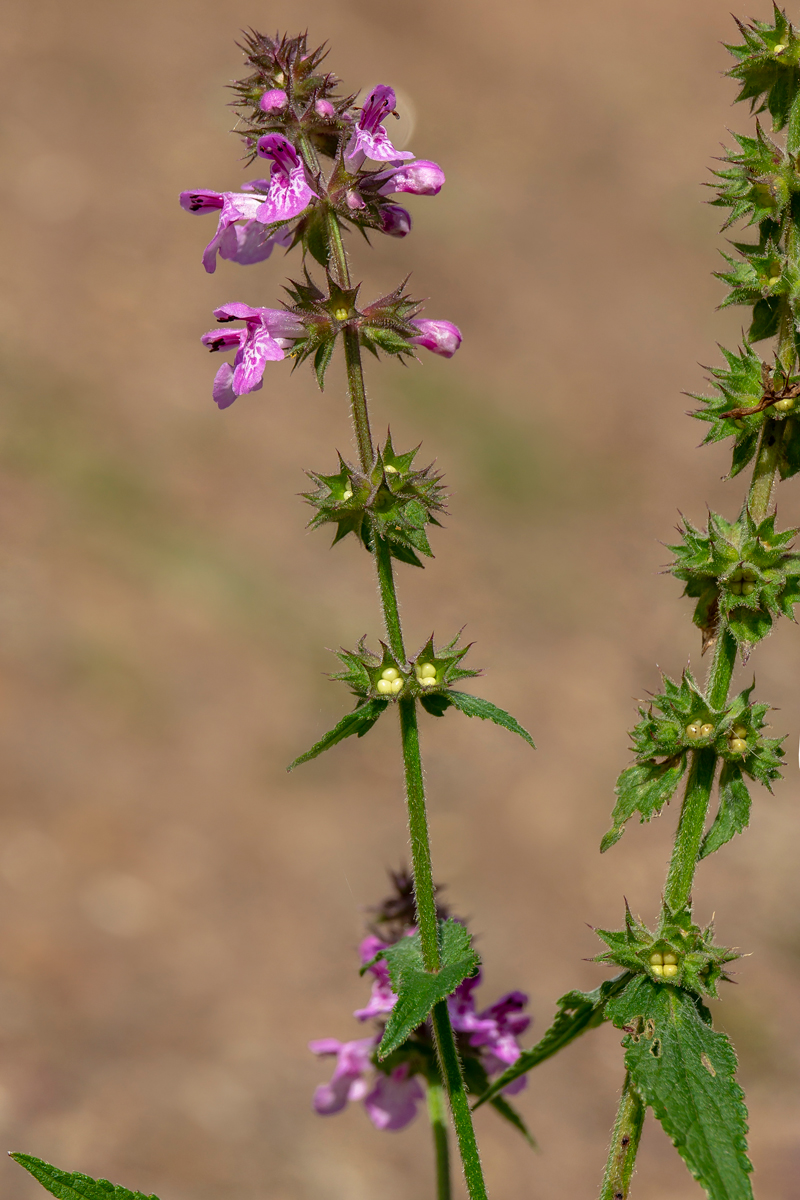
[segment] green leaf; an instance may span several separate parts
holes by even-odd
[[[502,1096],[497,1095],[490,1102],[495,1111],[518,1130],[523,1136],[532,1149],[538,1149],[538,1145],[518,1111]]]
[[[424,967],[419,933],[406,937],[381,951],[378,956],[387,962],[392,988],[397,996],[397,1001],[389,1016],[382,1040],[377,1051],[378,1058],[382,1060],[404,1043],[413,1031],[425,1021],[436,1003],[444,999],[456,989],[463,980],[477,971],[480,961],[471,944],[471,937],[465,926],[451,919],[439,923],[441,967],[438,972],[427,972]]]
[[[618,799],[612,814],[612,828],[603,837],[600,848],[602,854],[616,843],[624,833],[624,826],[637,810],[643,824],[657,814],[674,793],[686,769],[686,754],[681,754],[677,759],[659,763],[652,761],[636,764],[624,770],[617,781],[616,792]]]
[[[708,1010],[685,991],[666,983],[658,984],[644,976],[636,976],[622,994],[608,1003],[606,1013],[618,1028],[624,1028],[625,1065],[641,1098],[654,1112],[690,1170],[712,1200],[752,1200],[746,1142],[747,1116],[741,1089],[734,1080],[737,1058],[727,1037],[711,1028]]]
[[[729,478],[733,478],[745,468],[754,456],[757,446],[759,434],[759,430],[755,429],[747,433],[739,440],[735,444]]]
[[[115,1185],[104,1179],[96,1180],[86,1175],[78,1173],[67,1173],[33,1156],[21,1153],[11,1153],[10,1157],[26,1169],[58,1200],[159,1200],[154,1195],[146,1196],[138,1191],[132,1191],[119,1185]]]
[[[731,839],[735,834],[743,831],[749,823],[751,800],[748,789],[742,778],[741,770],[735,763],[725,762],[722,769],[719,782],[719,808],[714,821],[705,836],[701,845],[699,857],[704,858],[717,850]]]
[[[559,1010],[550,1028],[536,1045],[523,1053],[480,1097],[475,1108],[493,1099],[509,1084],[561,1050],[586,1031],[600,1025],[607,1019],[605,1009],[608,1000],[623,990],[632,977],[630,973],[626,971],[610,980],[606,981],[591,992],[570,991],[558,1000]]]
[[[800,420],[795,418],[787,421],[781,445],[781,452],[779,464],[780,475],[782,479],[791,477],[800,471]]]
[[[291,771],[297,766],[311,760],[347,737],[354,735],[361,737],[370,730],[387,706],[388,700],[372,699],[356,708],[339,721],[337,725],[307,751],[292,762],[286,770]]]
[[[483,1064],[476,1058],[466,1055],[462,1058],[462,1067],[467,1091],[473,1095],[482,1096],[487,1090],[489,1086],[489,1077]],[[511,1124],[521,1133],[532,1149],[538,1149],[538,1145],[521,1116],[513,1106],[502,1096],[496,1095],[490,1102],[499,1115]]]
[[[500,726],[521,736],[535,750],[535,744],[530,734],[508,713],[490,702],[460,691],[450,690],[446,694],[452,704],[467,716],[478,717],[483,720],[489,720]]]

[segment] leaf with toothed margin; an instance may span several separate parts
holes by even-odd
[[[488,720],[522,737],[532,748],[536,748],[531,735],[509,713],[490,702],[466,693],[454,690],[444,692],[434,693],[422,699],[422,704],[431,715],[441,716],[451,704],[467,716]]]
[[[469,1094],[479,1096],[486,1092],[489,1086],[489,1077],[484,1066],[480,1060],[467,1055],[462,1058],[462,1064],[464,1079]],[[495,1095],[490,1102],[495,1111],[505,1120],[518,1130],[532,1149],[538,1149],[538,1145],[521,1116],[508,1100],[503,1095]]]
[[[736,834],[742,832],[749,823],[751,800],[748,789],[742,778],[741,769],[735,763],[727,762],[723,765],[719,782],[719,809],[714,821],[702,841],[699,856],[700,860],[716,851]]]
[[[475,974],[480,964],[480,959],[472,947],[470,934],[464,926],[455,920],[439,921],[441,966],[438,972],[428,972],[424,966],[420,937],[417,933],[381,950],[374,961],[384,959],[388,966],[392,989],[397,996],[397,1001],[390,1014],[377,1053],[378,1058],[382,1060],[404,1043],[413,1031],[427,1019],[435,1004],[443,1000],[457,988],[464,979]]]
[[[640,1097],[654,1112],[693,1175],[713,1200],[752,1200],[746,1139],[747,1115],[742,1091],[734,1079],[738,1060],[727,1037],[711,1027],[711,1015],[704,1004],[684,989],[637,975],[621,995],[608,1003],[607,1014],[617,1028],[624,1029],[625,1066]]]
[[[308,751],[296,759],[287,767],[287,771],[291,771],[297,766],[313,759],[342,740],[353,735],[362,737],[371,729],[387,706],[388,700],[374,698],[358,706],[355,710],[349,713],[330,731]]]
[[[115,1185],[104,1179],[97,1180],[80,1173],[67,1173],[33,1156],[15,1152],[9,1156],[26,1169],[39,1181],[42,1186],[59,1200],[159,1200],[155,1195],[146,1196],[138,1191],[132,1191],[120,1185]]]
[[[586,1031],[600,1025],[607,1019],[605,1008],[609,999],[621,992],[633,976],[627,971],[607,981],[591,992],[570,991],[558,1000],[558,1011],[552,1025],[536,1045],[523,1053],[503,1074],[493,1081],[474,1106],[476,1108],[487,1102],[492,1102],[505,1087],[564,1048]]]
[[[638,811],[642,822],[649,821],[653,816],[658,814],[674,793],[685,771],[687,763],[686,754],[682,753],[675,758],[659,763],[654,760],[636,764],[624,770],[619,777],[616,787],[617,801],[612,814],[612,828],[603,837],[600,848],[602,854],[622,838],[626,822]]]

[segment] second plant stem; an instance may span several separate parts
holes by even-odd
[[[425,970],[435,972],[441,968],[439,936],[415,698],[407,697],[398,700],[418,927]],[[463,1078],[447,1002],[442,1000],[432,1010],[432,1023],[441,1076],[448,1095],[470,1200],[486,1200],[486,1192],[468,1098]],[[368,475],[375,464],[357,328],[344,327],[343,336],[350,405],[362,472]],[[373,529],[372,542],[385,626],[391,651],[401,666],[407,667],[407,663],[390,552],[384,540]],[[328,220],[330,254],[340,287],[350,288],[351,280],[338,219],[333,211],[329,209]]]

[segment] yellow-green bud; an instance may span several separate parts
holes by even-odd
[[[652,963],[651,968],[652,972],[657,976],[662,976],[664,973],[664,966],[660,963]]]
[[[342,501],[346,501],[352,498],[353,494],[352,490],[347,489],[349,490],[345,490],[342,496]]]
[[[731,751],[735,753],[744,753],[747,749],[747,743],[744,739],[738,738],[732,738],[729,744]]]
[[[780,55],[787,48],[787,44],[783,43],[779,43],[774,46],[773,51],[774,55]]]
[[[391,681],[384,679],[379,679],[376,685],[377,691],[382,694],[391,694],[392,685]]]
[[[744,581],[741,585],[741,595],[749,595],[753,593],[756,588],[756,584],[751,581]]]
[[[399,678],[400,673],[395,667],[389,667],[384,669],[382,673],[381,678],[385,680],[393,681]]]
[[[735,738],[746,738],[748,732],[747,728],[742,725],[737,725],[732,728],[732,733]]]
[[[670,965],[675,965],[677,962],[677,958],[675,954],[671,952],[665,952],[663,955],[663,962],[665,966]]]
[[[702,736],[701,729],[701,724],[698,720],[688,725],[685,730],[686,736],[693,741]]]
[[[385,472],[389,474],[393,474],[398,473],[396,467],[387,464],[384,468]]]
[[[797,400],[793,397],[788,397],[778,401],[774,404],[774,408],[779,411],[784,412],[791,411],[795,406]]]
[[[416,664],[416,672],[419,679],[430,678],[435,679],[436,675],[436,668],[433,663]]]
[[[675,964],[666,964],[665,962],[663,969],[663,976],[666,978],[674,978],[679,972],[679,967]]]
[[[424,688],[435,686],[437,682],[435,677],[425,677],[419,679],[420,686]]]
[[[705,738],[710,736],[714,731],[714,725],[707,723],[701,726],[700,731],[700,735]]]
[[[337,321],[344,321],[348,319],[349,315],[349,310],[343,307],[335,309],[333,315]]]
[[[404,681],[401,677],[392,681],[391,686],[391,690],[393,694],[398,694],[402,689],[404,685]]]
[[[653,966],[658,965],[662,965],[664,961],[663,955],[659,952],[653,952],[650,957],[650,964]]]

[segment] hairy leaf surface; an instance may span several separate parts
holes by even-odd
[[[488,701],[460,691],[451,690],[445,693],[441,693],[450,703],[466,715],[472,717],[477,717],[483,720],[489,720],[500,726],[521,736],[535,750],[535,744],[530,734],[509,713]]]
[[[339,742],[352,735],[362,737],[370,730],[387,706],[388,701],[381,699],[372,699],[358,707],[339,721],[337,725],[307,751],[292,762],[286,770],[291,771],[297,766],[313,759]]]
[[[33,1156],[21,1153],[12,1153],[10,1156],[33,1175],[57,1200],[159,1200],[154,1195],[146,1196],[138,1191],[132,1191],[120,1185],[115,1185],[106,1180],[97,1180],[80,1173],[67,1173]]]
[[[476,972],[480,961],[471,944],[471,937],[465,926],[451,919],[439,924],[441,960],[442,965],[437,973],[425,971],[419,933],[404,938],[381,951],[378,956],[387,962],[392,988],[397,996],[397,1001],[389,1016],[377,1053],[379,1058],[383,1059],[405,1042],[411,1033],[426,1020],[435,1004],[444,999],[457,988],[462,981]]]
[[[746,1140],[747,1116],[741,1089],[734,1080],[737,1058],[727,1037],[711,1028],[709,1011],[686,991],[668,984],[658,984],[644,976],[637,976],[620,995],[608,1003],[606,1013],[618,1028],[624,1028],[625,1065],[641,1098],[654,1112],[690,1170],[713,1200],[752,1200]]]
[[[741,832],[748,826],[751,803],[749,791],[742,777],[741,769],[735,764],[727,762],[723,765],[719,783],[719,808],[714,821],[704,837],[700,850],[701,859],[716,851],[736,834]]]

